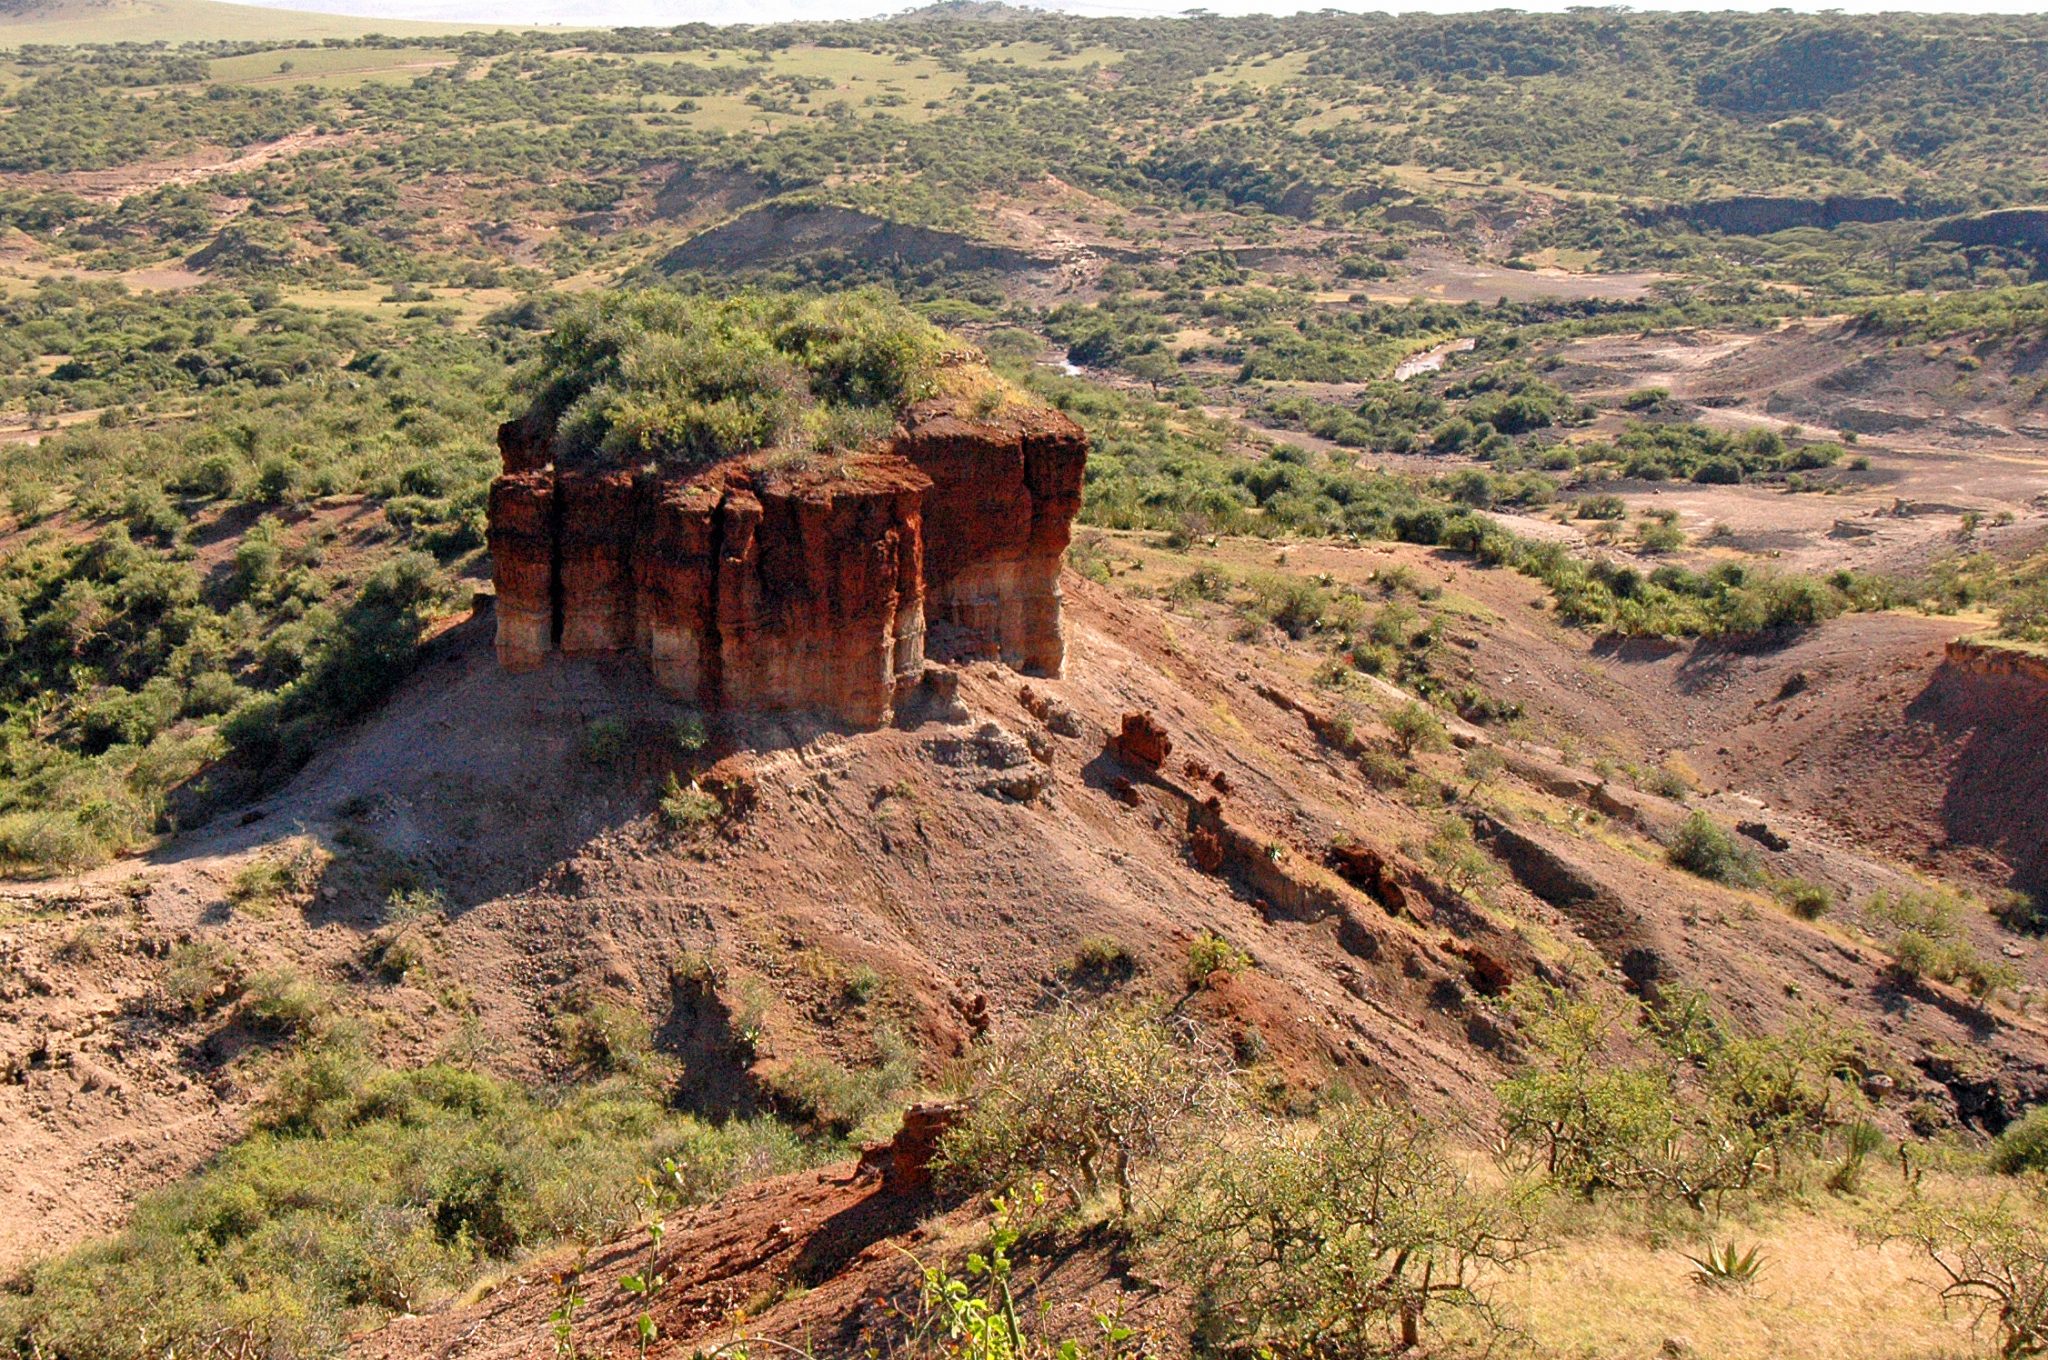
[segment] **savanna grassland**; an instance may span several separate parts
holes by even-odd
[[[2048,646],[2048,21],[2035,17],[1629,14],[1090,19],[972,4],[886,20],[714,29],[462,32],[228,6],[85,5],[0,14],[0,1192],[33,1207],[0,1236],[0,1343],[25,1356],[684,1353],[760,1336],[827,1355],[2018,1355],[2048,1347],[2040,1173],[2048,1095],[2039,649]],[[843,734],[685,711],[597,665],[516,686],[488,664],[486,510],[500,423],[544,382],[629,396],[639,448],[729,453],[730,409],[759,414],[789,395],[739,343],[657,345],[615,290],[674,290],[664,312],[823,316],[818,294],[860,355],[971,345],[1021,391],[1060,408],[1092,439],[1082,523],[1068,559],[1073,642],[1051,707],[972,667],[962,697],[989,725],[1031,738]],[[837,1171],[920,1095],[972,1095],[975,1112],[943,1144],[931,1226],[857,1208]],[[1139,707],[1244,817],[1242,854],[1218,870],[1181,805],[1124,796],[1097,767],[1096,740]],[[907,385],[854,420],[774,409],[746,448],[805,430],[856,445],[887,425]],[[1047,789],[1016,807],[956,773],[1014,745],[1045,765]],[[1346,847],[1374,846],[1409,884],[1405,907],[1372,907]],[[696,777],[717,757],[754,761],[759,806],[736,812]],[[1370,917],[1296,919],[1288,893],[1350,892]],[[587,352],[548,338],[625,317]],[[1988,653],[1976,671],[1944,661],[1959,636]]]

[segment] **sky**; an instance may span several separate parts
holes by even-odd
[[[722,24],[863,18],[899,11],[913,6],[892,0],[243,0],[275,7],[382,18],[526,25],[561,24],[574,27],[665,26],[694,21]],[[1838,10],[1857,13],[1907,10],[1952,13],[2034,13],[2048,8],[2046,0],[1802,0],[1645,0],[1628,8],[1644,11],[1796,9],[1802,11]],[[1471,12],[1504,8],[1499,0],[1397,0],[1394,4],[1367,0],[1208,0],[1203,7],[1218,14],[1283,13],[1326,8],[1365,12]],[[1089,16],[1169,17],[1188,9],[1192,0],[1059,0],[1041,6]],[[1571,7],[1577,0],[1539,0],[1512,6],[1519,9],[1557,11]]]

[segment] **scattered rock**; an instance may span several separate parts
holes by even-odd
[[[1024,685],[1019,692],[1019,699],[1026,711],[1043,723],[1054,734],[1067,737],[1080,737],[1083,732],[1082,720],[1076,712],[1048,696],[1039,694],[1031,685]]]
[[[1120,732],[1112,741],[1116,752],[1121,758],[1156,770],[1162,766],[1172,750],[1172,742],[1166,731],[1150,713],[1130,712],[1122,715]]]
[[[1221,838],[1215,830],[1206,826],[1196,826],[1190,835],[1190,854],[1195,864],[1205,872],[1215,873],[1223,866],[1225,853]]]
[[[1736,829],[1739,833],[1775,852],[1781,852],[1789,848],[1790,841],[1761,821],[1748,820],[1737,822]]]
[[[1002,773],[979,786],[983,793],[1017,802],[1031,802],[1042,796],[1049,786],[1049,776],[1043,767],[1033,766]]]

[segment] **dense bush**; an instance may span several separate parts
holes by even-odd
[[[831,443],[849,428],[848,418],[866,409],[890,414],[928,391],[945,339],[937,330],[876,292],[855,292],[806,301],[751,292],[715,301],[658,289],[605,294],[566,314],[544,344],[535,385],[535,412],[551,432],[557,458],[577,464],[600,459],[627,466],[652,460],[674,470],[700,466],[725,456],[796,442]]]
[[[1525,1198],[1481,1191],[1434,1129],[1413,1116],[1385,1106],[1361,1103],[1343,1109],[1315,1128],[1272,1122],[1228,1141],[1188,1168],[1174,1201],[1167,1232],[1175,1260],[1197,1286],[1196,1334],[1209,1345],[1230,1353],[1300,1356],[1389,1354],[1415,1347],[1432,1308],[1490,1315],[1480,1276],[1514,1263],[1534,1247]]]

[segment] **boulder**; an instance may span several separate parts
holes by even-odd
[[[1119,735],[1112,739],[1117,753],[1124,760],[1156,770],[1163,765],[1172,749],[1172,742],[1166,731],[1150,713],[1129,711],[1122,716]]]

